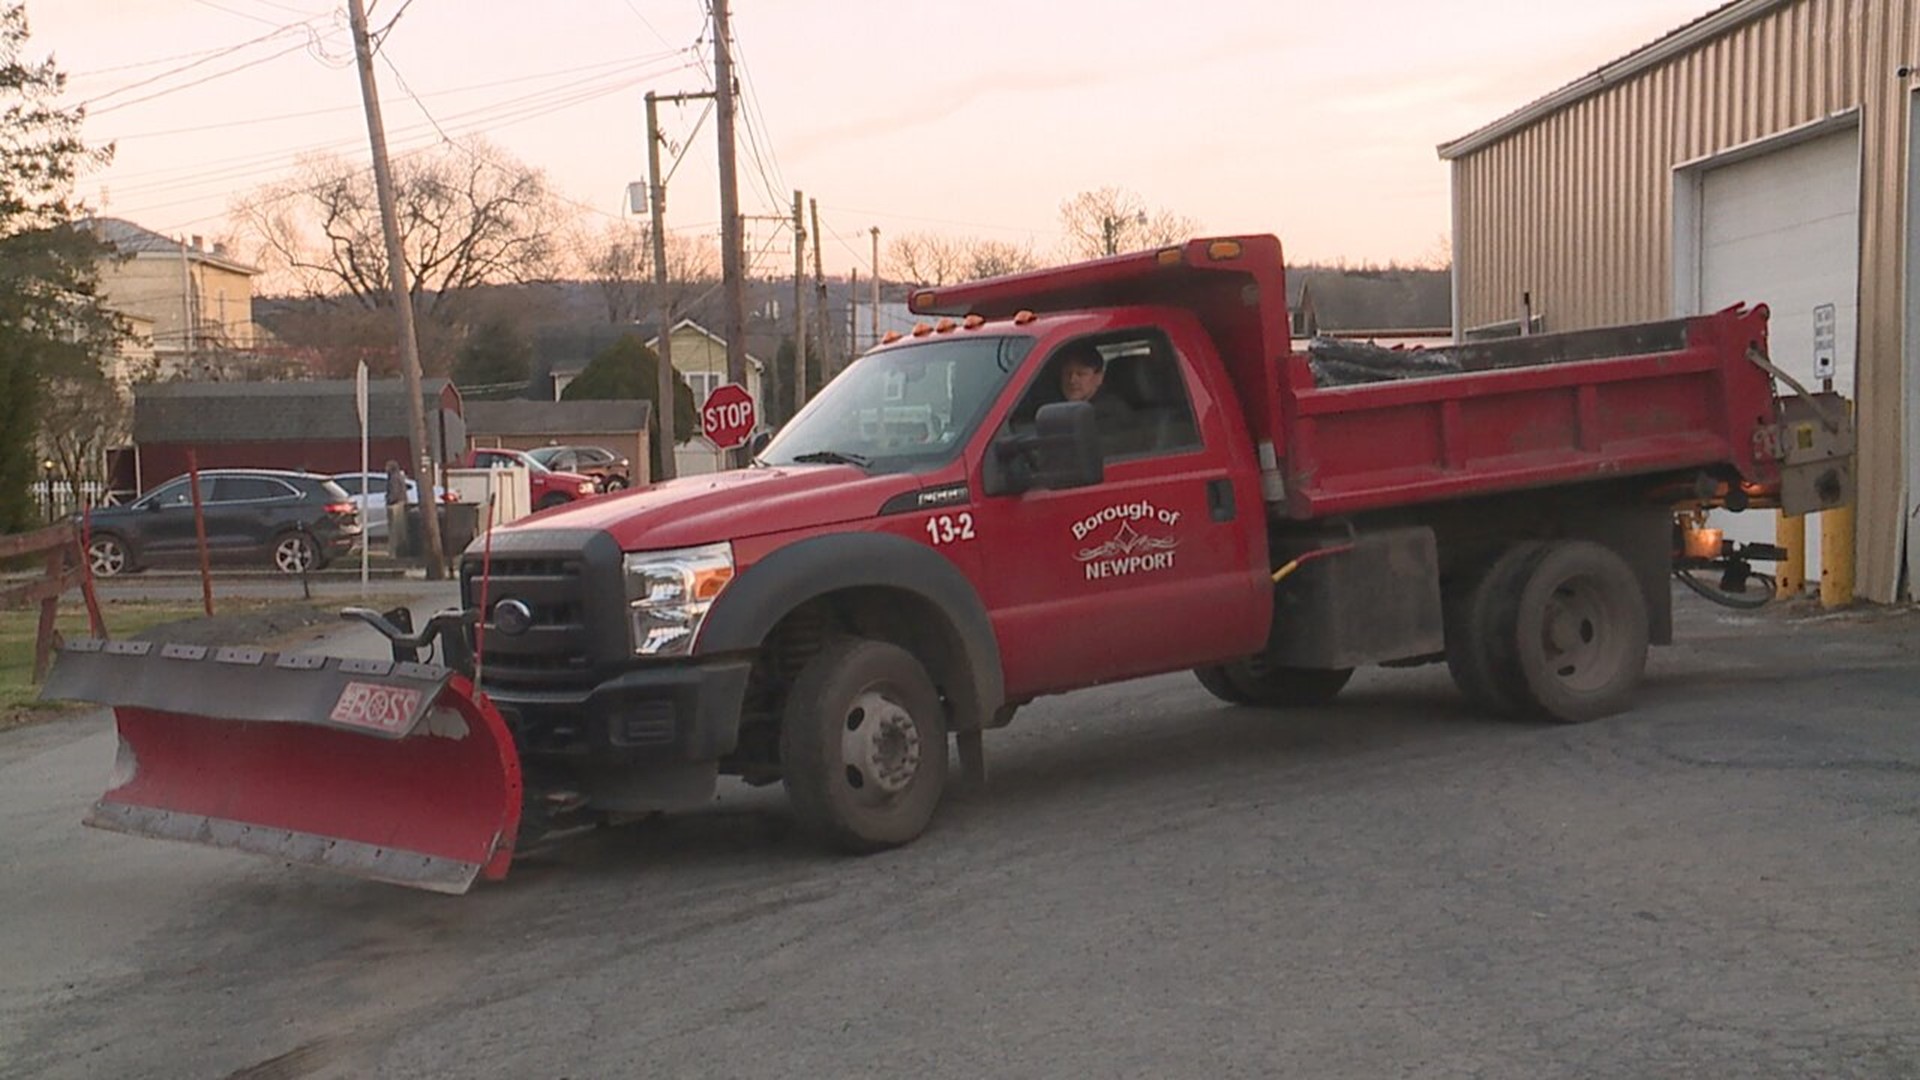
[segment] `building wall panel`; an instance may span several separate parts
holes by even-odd
[[[1900,65],[1920,63],[1920,17],[1912,0],[1796,0],[1752,5],[1756,15],[1710,39],[1454,157],[1456,289],[1462,330],[1516,319],[1524,292],[1552,331],[1655,319],[1672,315],[1675,169],[1844,112],[1857,116],[1862,143],[1859,369],[1860,481],[1858,584],[1862,596],[1891,600],[1898,583],[1904,502],[1902,427],[1908,107],[1917,78],[1897,76]]]

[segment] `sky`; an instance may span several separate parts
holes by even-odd
[[[732,0],[735,53],[745,95],[738,132],[742,213],[786,216],[796,187],[819,203],[828,273],[871,272],[869,233],[931,232],[1028,244],[1044,257],[1060,250],[1059,205],[1077,192],[1113,185],[1137,191],[1148,206],[1189,216],[1210,233],[1275,232],[1292,262],[1429,262],[1444,257],[1449,218],[1448,170],[1434,150],[1714,9],[1716,0],[1449,0],[1354,0],[971,0],[964,4],[893,0]],[[65,103],[87,105],[86,139],[115,146],[112,164],[82,179],[76,192],[93,209],[169,235],[229,238],[228,210],[315,153],[370,160],[345,7],[320,0],[27,0],[31,59],[51,55],[70,78]],[[704,0],[371,0],[370,25],[388,26],[375,72],[394,155],[477,133],[539,170],[584,219],[611,223],[627,216],[625,187],[646,177],[644,94],[710,90],[711,51]],[[661,106],[663,131],[681,157],[668,186],[667,225],[675,233],[718,234],[715,126],[697,104]],[[790,272],[791,249],[775,224],[750,221],[748,245],[763,273]]]

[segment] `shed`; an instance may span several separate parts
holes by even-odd
[[[550,445],[597,445],[629,459],[634,485],[650,483],[648,447],[652,402],[632,398],[625,400],[536,401],[522,400],[475,402],[467,404],[467,432],[473,445],[528,450]]]
[[[352,379],[290,382],[171,382],[135,386],[133,484],[140,491],[187,471],[188,450],[194,450],[201,468],[228,467],[281,468],[326,473],[356,471],[360,466],[360,429]],[[392,459],[413,475],[404,380],[392,379],[369,382],[369,462],[376,470]],[[449,379],[423,379],[422,394],[430,455],[438,462],[465,451],[467,436],[462,398]]]
[[[1920,194],[1920,23],[1913,0],[1735,0],[1439,149],[1452,174],[1454,333],[1531,318],[1561,331],[1706,313],[1737,303],[1766,303],[1771,311],[1770,352],[1780,367],[1815,386],[1825,377],[1855,402],[1859,431],[1855,549],[1856,595],[1881,602],[1914,595],[1919,569],[1920,488],[1920,218],[1914,213]],[[1749,513],[1725,521],[1730,537],[1773,540],[1773,518]],[[1809,578],[1816,577],[1818,528],[1809,528]]]

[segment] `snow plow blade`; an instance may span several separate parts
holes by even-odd
[[[523,802],[520,765],[511,734],[497,711],[461,676],[438,665],[263,652],[259,649],[80,640],[64,645],[42,692],[44,698],[88,701],[113,706],[120,742],[111,786],[83,820],[87,826],[234,849],[438,892],[464,894],[476,878],[502,879],[511,860]]]

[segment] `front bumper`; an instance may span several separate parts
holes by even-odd
[[[529,757],[598,758],[618,760],[671,760],[713,762],[735,750],[751,661],[743,658],[650,665],[625,671],[585,691],[482,685],[515,732],[523,753]]]

